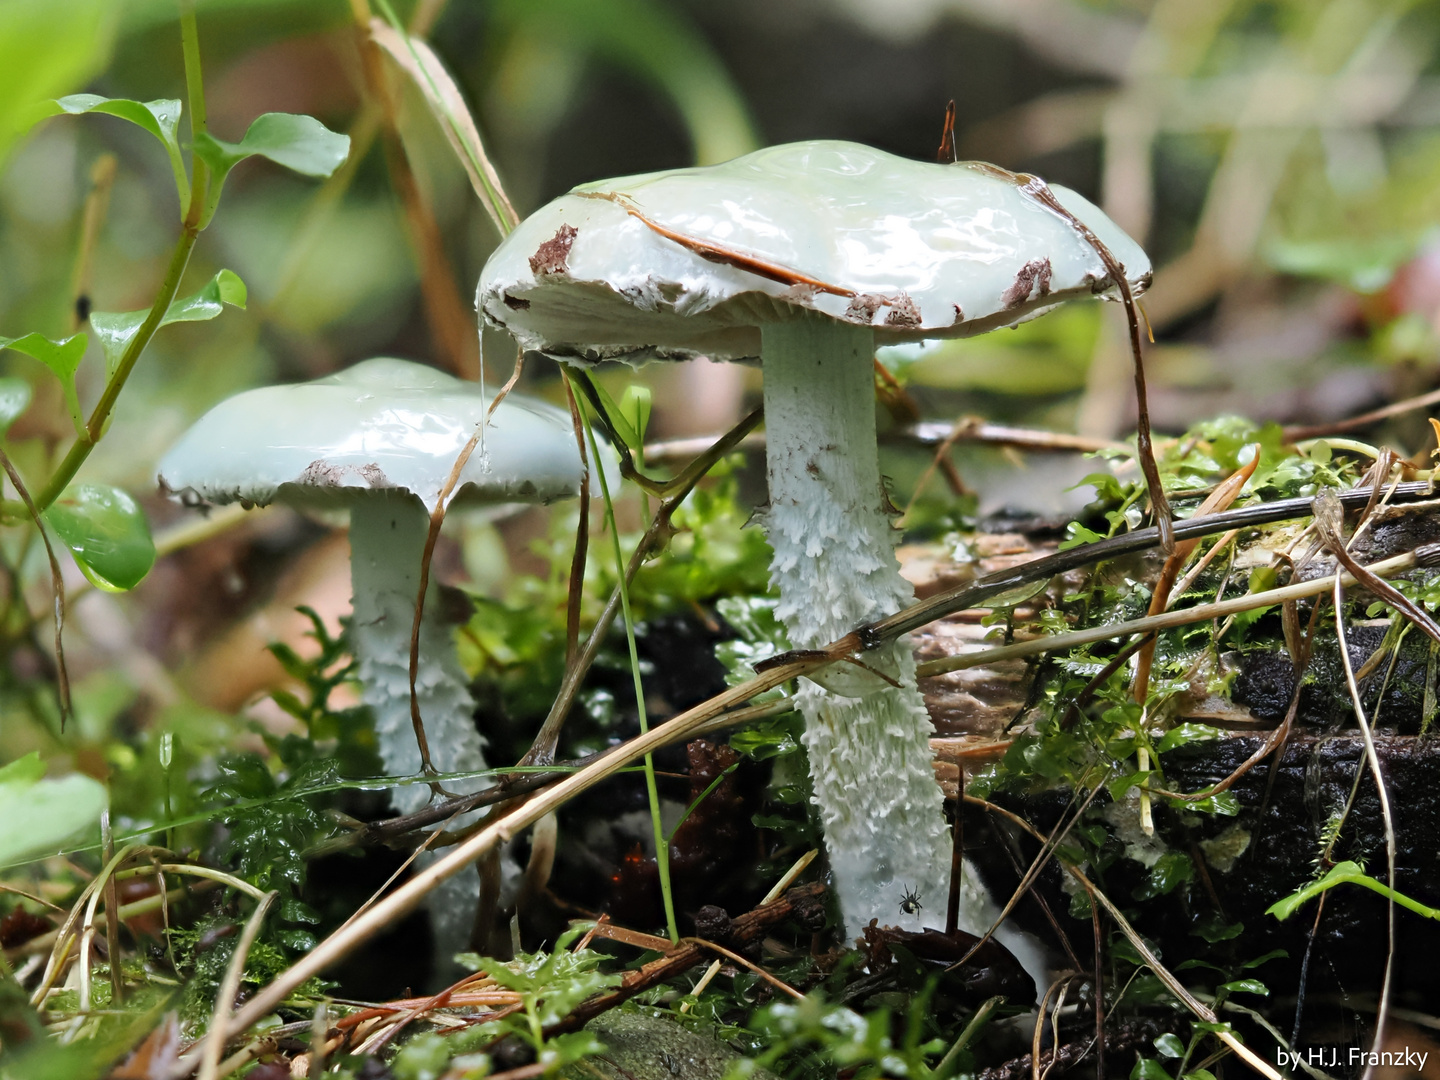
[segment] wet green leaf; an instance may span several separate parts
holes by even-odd
[[[160,323],[160,327],[179,322],[207,321],[220,315],[226,304],[244,309],[248,299],[246,287],[238,275],[227,269],[219,271],[200,291],[173,301]],[[126,349],[149,313],[148,309],[121,313],[93,312],[89,322],[99,338],[105,354],[107,379],[113,375]]]
[[[85,576],[100,589],[113,592],[131,589],[143,579],[155,561],[155,549],[146,518],[136,501],[119,489],[102,485],[82,484],[68,489],[43,515],[45,521],[68,547]]]
[[[1156,746],[1157,752],[1163,753],[1174,748],[1194,742],[1218,739],[1222,735],[1219,730],[1208,725],[1196,723],[1182,723],[1168,730]]]
[[[128,121],[144,129],[160,141],[166,150],[177,187],[182,212],[189,199],[189,183],[178,139],[178,126],[182,111],[181,101],[174,99],[160,99],[144,102],[127,99],[114,99],[85,93],[66,96],[47,103],[43,108],[42,117],[62,114],[77,115],[96,113],[111,115]]]
[[[1165,1033],[1154,1039],[1154,1045],[1161,1056],[1168,1058],[1182,1058],[1185,1052],[1185,1045],[1174,1033]]]
[[[638,436],[639,442],[643,445],[652,409],[652,394],[649,387],[633,384],[626,388],[621,397],[619,405],[620,411]]]
[[[30,384],[24,379],[13,377],[0,378],[0,437],[4,436],[12,424],[23,414],[30,404],[33,394]]]
[[[1212,911],[1199,918],[1191,932],[1192,936],[1197,936],[1209,943],[1213,943],[1236,938],[1243,932],[1244,924],[1240,922],[1230,923]]]
[[[313,117],[284,113],[266,113],[255,119],[239,143],[228,143],[203,132],[196,140],[195,153],[212,169],[210,188],[202,218],[202,228],[212,216],[228,172],[241,161],[250,156],[261,156],[302,175],[324,178],[330,175],[348,158],[350,137],[331,131]]]
[[[643,434],[634,425],[634,409],[628,410],[614,399],[598,380],[592,380],[602,403],[607,417],[622,442],[633,452],[640,450],[643,444]]]
[[[67,407],[77,431],[83,431],[84,423],[75,383],[75,376],[86,349],[88,339],[86,334],[81,333],[56,341],[34,332],[17,338],[0,338],[0,349],[10,348],[28,355],[44,364],[60,379]]]
[[[1270,992],[1263,982],[1253,979],[1241,979],[1222,984],[1219,989],[1225,990],[1232,993],[1242,992],[1268,996]]]
[[[1121,801],[1131,788],[1139,785],[1155,774],[1155,770],[1141,770],[1117,778],[1108,782],[1107,787],[1114,801]]]
[[[1180,884],[1190,881],[1194,875],[1194,865],[1189,855],[1178,851],[1166,851],[1150,869],[1147,880],[1134,891],[1133,896],[1138,900],[1147,900],[1169,893]]]
[[[45,766],[36,752],[0,768],[0,866],[38,855],[52,853],[77,834],[96,824],[109,799],[104,786],[90,777],[76,774],[57,779],[44,779]]]
[[[1172,1080],[1169,1073],[1156,1060],[1147,1058],[1139,1058],[1136,1063],[1130,1075],[1130,1080]]]
[[[1262,965],[1274,959],[1288,957],[1288,952],[1283,949],[1275,949],[1264,954],[1254,959],[1247,961],[1241,965],[1242,970],[1248,970]]]

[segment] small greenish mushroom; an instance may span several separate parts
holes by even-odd
[[[717,166],[648,174],[587,184],[552,202],[520,224],[490,258],[479,282],[477,303],[487,323],[510,331],[523,347],[573,364],[660,359],[759,360],[763,366],[770,504],[763,517],[774,552],[771,579],[781,594],[779,612],[795,648],[818,648],[911,602],[914,592],[897,570],[892,526],[878,467],[872,364],[876,345],[972,335],[1024,321],[1075,297],[1115,298],[1117,282],[1081,225],[1107,246],[1135,294],[1147,286],[1152,271],[1144,252],[1097,208],[1075,192],[979,163],[923,164],[847,142],[808,142],[768,148]],[[815,793],[840,903],[851,935],[871,920],[917,926],[940,901],[902,913],[905,889],[930,899],[945,895],[950,864],[949,843],[928,740],[933,730],[903,642],[865,654],[884,679],[846,667],[799,691]],[[962,928],[981,933],[984,901],[972,891],[962,912]]]
[[[289,505],[349,512],[353,601],[352,635],[363,698],[374,714],[380,755],[388,775],[414,775],[422,761],[411,721],[409,686],[410,639],[429,518],[461,450],[484,420],[488,404],[480,387],[414,362],[380,357],[309,383],[253,389],[220,403],[195,423],[159,464],[160,489],[189,504]],[[450,505],[545,503],[579,494],[583,472],[568,415],[553,407],[512,393],[496,408],[455,489]],[[474,705],[449,632],[439,619],[433,578],[422,621],[416,691],[434,767],[443,773],[484,770],[483,740],[474,723]],[[392,788],[392,803],[403,813],[421,808],[431,796],[425,784]],[[469,911],[454,911],[465,932],[450,936],[437,926],[437,937],[468,936]],[[447,785],[460,792],[480,790],[487,780]]]

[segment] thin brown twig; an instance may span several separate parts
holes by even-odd
[[[427,894],[441,883],[458,874],[491,849],[513,838],[547,813],[594,786],[638,758],[673,740],[680,740],[717,715],[791,679],[813,672],[831,661],[823,658],[797,661],[729,689],[634,738],[615,753],[596,761],[524,802],[505,817],[473,835],[381,901],[343,931],[331,934],[250,998],[227,1024],[230,1034],[242,1032],[284,1000],[289,993],[418,906]]]
[[[584,197],[613,202],[656,233],[678,244],[707,261],[728,265],[781,284],[807,287],[816,291],[853,299],[857,294],[855,290],[828,283],[785,266],[765,260],[751,254],[696,238],[666,227],[644,215],[627,195],[618,192],[582,191],[574,194]]]
[[[618,586],[611,595],[574,662],[568,666],[555,700],[531,747],[520,761],[521,765],[548,764],[552,761],[559,735],[581,683],[597,656],[605,635],[620,608],[620,592]],[[626,583],[631,582],[642,564],[672,532],[671,517],[707,471],[737,444],[759,423],[763,410],[756,408],[682,472],[683,484],[660,501],[652,521],[632,554],[626,569]]]
[[[65,595],[63,574],[38,510],[17,470],[8,455],[0,448],[0,463],[23,502],[43,542],[50,566],[54,593],[54,644],[56,656],[57,681],[62,735],[72,711],[70,685],[62,641],[65,616]]]
[[[100,231],[108,211],[110,196],[117,170],[116,154],[106,152],[98,156],[90,169],[90,188],[84,204],[81,232],[71,283],[72,311],[72,330],[78,330],[88,319],[91,306],[90,296],[93,258]]]
[[[952,671],[1040,654],[1065,650],[1096,642],[1167,629],[1320,594],[1328,590],[1335,578],[1331,575],[1214,603],[1201,604],[1191,608],[1175,609],[1153,616],[1059,634],[1040,636],[1012,644],[943,658],[917,665],[917,677],[926,678]],[[1377,576],[1391,576],[1421,565],[1435,565],[1440,556],[1440,545],[1422,545],[1412,551],[1368,565],[1368,571]],[[1345,571],[1346,584],[1355,584],[1353,577]]]
[[[106,878],[103,893],[105,905],[106,948],[113,1003],[118,1007],[124,1000],[124,984],[120,953],[118,910],[118,891],[115,877],[113,873]],[[103,810],[100,817],[103,858],[107,863],[114,857],[114,842],[109,809]]]
[[[1091,803],[1103,788],[1106,780],[1113,770],[1113,765],[1087,794],[1067,821],[1060,822],[1046,840],[1010,897],[991,925],[959,960],[949,966],[945,971],[950,972],[958,970],[990,939],[1012,912],[1022,896],[1028,892],[1050,858],[1064,841]]]
[[[936,159],[939,164],[952,164],[959,160],[954,133],[956,114],[956,101],[952,99],[947,102],[942,129],[942,137],[937,152]]]
[[[1152,591],[1147,614],[1153,616],[1161,613],[1169,607],[1172,589],[1182,569],[1200,541],[1198,537],[1176,543],[1167,557]],[[1232,504],[1254,472],[1260,460],[1260,447],[1256,445],[1250,461],[1228,477],[1212,491],[1192,516],[1199,517],[1225,511]],[[1135,675],[1132,681],[1132,700],[1143,706],[1147,700],[1156,640],[1152,635],[1140,648],[1137,655]],[[1149,767],[1142,761],[1139,766],[1142,771]]]
[[[1052,996],[1056,996],[1056,1004],[1050,1020],[1053,1034],[1058,1044],[1059,1037],[1058,1014],[1062,1006],[1070,985],[1078,975],[1072,973],[1060,976],[1050,984],[1038,1006],[1036,1019],[1032,1034],[1031,1075],[1033,1080],[1045,1080],[1055,1065],[1055,1057],[1046,1063],[1043,1073],[1040,1066],[1042,1058],[1041,1046],[1046,1018],[1046,1007]]]
[[[411,719],[420,752],[422,773],[429,776],[435,773],[430,757],[427,738],[419,706],[417,688],[420,636],[433,555],[448,508],[450,499],[473,452],[482,441],[490,417],[517,382],[522,372],[524,352],[519,349],[511,376],[489,403],[484,417],[457,456],[431,512],[419,570],[418,594],[414,606],[410,643],[408,677]],[[438,784],[432,782],[429,786],[436,795],[445,794]]]
[[[1137,454],[1145,479],[1162,548],[1167,554],[1173,549],[1175,541],[1171,512],[1163,487],[1155,457],[1150,426],[1139,318],[1125,269],[1093,231],[1061,204],[1042,179],[1022,174],[1018,179],[1022,193],[1034,198],[1067,220],[1100,257],[1126,310],[1134,372],[1134,382],[1137,399]]]
[[[1085,891],[1093,904],[1099,903],[1140,955],[1144,966],[1149,967],[1171,994],[1204,1023],[1217,1024],[1215,1013],[1196,998],[1159,960],[1145,941],[1108,897],[1075,866],[1057,855],[1057,860]],[[1246,1046],[1232,1033],[1222,1030],[1215,1035],[1251,1068],[1270,1080],[1284,1080],[1278,1072]],[[1013,822],[1042,842],[1047,838],[1021,816],[978,797],[966,795],[965,800]]]
[[[1107,450],[1126,449],[1125,444],[1118,441],[1069,433],[1016,427],[992,422],[977,416],[960,416],[954,423],[943,421],[923,421],[885,433],[885,439],[902,438],[933,445],[947,441],[983,443],[1039,452],[1070,453],[1092,453]]]
[[[1326,489],[1315,499],[1315,519],[1330,551],[1361,587],[1373,593],[1385,603],[1399,612],[1434,640],[1440,643],[1440,627],[1428,613],[1393,586],[1379,578],[1356,561],[1340,538],[1340,523],[1344,513],[1332,491]]]
[[[769,972],[759,965],[747,959],[739,954],[720,945],[702,938],[680,938],[681,943],[692,943],[716,952],[737,964],[749,970],[776,988],[798,1000],[804,1000],[805,995]]]
[[[1393,815],[1370,724],[1366,716],[1350,659],[1344,626],[1344,587],[1338,574],[1332,590],[1338,648],[1355,716],[1362,733],[1367,763],[1375,784],[1381,809],[1386,841],[1387,881],[1393,890],[1396,879],[1396,844]],[[1393,895],[1387,898],[1388,928],[1388,947],[1373,1040],[1375,1046],[1384,1045],[1390,998],[1396,939],[1396,911]],[[1317,498],[1315,520],[1325,545],[1338,560],[1349,558],[1340,531],[1340,512],[1337,504]],[[1374,1059],[1365,1067],[1364,1080],[1373,1076],[1376,1065]]]
[[[1159,542],[1159,529],[1155,527],[1135,530],[1052,554],[941,592],[885,618],[856,628],[854,635],[866,650],[877,648],[902,635],[955,612],[982,605],[985,600],[1039,580],[1052,578],[1085,565],[1152,548]],[[1223,513],[1179,520],[1173,523],[1174,538],[1180,540],[1310,516],[1313,510],[1310,498],[1304,497],[1249,505]],[[1435,493],[1427,482],[1395,484],[1393,499],[1400,501],[1428,499]],[[1358,509],[1368,501],[1374,488],[1359,488],[1340,492],[1338,497],[1348,509]],[[783,654],[773,662],[786,662]]]
[[[478,378],[481,361],[473,321],[459,295],[441,231],[420,187],[400,135],[399,111],[381,59],[381,46],[371,31],[371,15],[368,0],[350,0],[362,63],[364,81],[368,95],[379,103],[385,120],[381,139],[387,168],[405,214],[421,278],[421,297],[432,339],[452,373],[469,380]]]
[[[1282,429],[1283,442],[1292,443],[1336,433],[1346,432],[1369,426],[1382,420],[1440,402],[1440,390],[1435,390],[1424,394],[1402,400],[1350,418],[1318,424],[1288,426]]]

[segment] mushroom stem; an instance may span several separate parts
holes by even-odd
[[[795,648],[817,648],[860,625],[891,613],[913,601],[913,587],[900,575],[878,465],[872,366],[873,330],[816,317],[767,324],[761,329],[770,506],[764,519],[774,553],[770,579],[782,595],[778,610]],[[796,696],[806,722],[805,743],[838,897],[849,934],[854,935],[873,917],[886,924],[911,923],[918,930],[922,912],[903,914],[899,905],[906,889],[926,898],[945,895],[950,855],[941,794],[934,777],[929,739],[934,729],[915,681],[913,657],[902,641],[865,656],[885,679],[846,666],[824,682],[845,696],[806,682]],[[979,932],[977,908],[960,915],[961,927]]]
[[[421,757],[411,719],[408,676],[411,627],[429,516],[418,497],[379,491],[352,504],[350,531],[354,615],[352,633],[364,701],[374,714],[380,756],[388,775],[406,775],[420,772]],[[449,633],[436,616],[440,604],[432,582],[421,625],[420,658],[416,689],[434,767],[442,773],[485,769],[481,738],[473,721],[474,706]],[[414,812],[429,801],[430,791],[423,783],[394,788],[390,800],[401,813]],[[465,794],[480,789],[488,783],[483,779],[448,786]]]
[[[350,531],[353,602],[352,639],[364,701],[374,715],[379,754],[387,775],[413,775],[421,770],[421,757],[410,713],[409,652],[413,613],[430,514],[417,497],[393,491],[378,491],[351,503]],[[473,720],[474,704],[450,634],[438,618],[437,587],[432,578],[421,623],[416,691],[434,767],[442,773],[484,770],[483,741]],[[448,880],[430,900],[430,915],[441,982],[450,974],[450,957],[469,946],[473,918],[479,898],[479,881],[473,873]],[[421,782],[390,789],[391,803],[403,814],[421,809],[430,798],[430,789]],[[447,783],[447,790],[468,794],[489,785],[487,778]],[[437,857],[428,852],[420,857],[423,865]]]

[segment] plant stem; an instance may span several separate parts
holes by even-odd
[[[206,199],[209,175],[208,168],[199,157],[192,156],[192,176],[190,200],[165,278],[146,318],[129,343],[86,424],[84,433],[72,446],[35,501],[39,510],[44,511],[60,496],[103,436],[118,397],[135,365],[159,326],[177,292],[201,228],[200,219]],[[189,102],[192,139],[205,130],[205,109],[197,30],[193,0],[180,0],[182,42]]]
[[[192,139],[206,130],[207,120],[194,0],[179,0],[181,33]]]
[[[620,544],[617,522],[600,451],[586,412],[582,408],[581,415],[592,458],[598,464],[593,473],[599,480],[605,507],[606,521],[612,538],[619,591],[633,678],[638,720],[642,736],[648,733],[649,729],[632,613],[629,603],[626,564]],[[644,757],[644,770],[656,850],[656,859],[668,934],[672,943],[679,942],[669,870],[669,844],[663,829],[652,755],[648,753]]]
[[[36,499],[37,508],[42,511],[52,505],[63,492],[103,435],[116,401],[130,373],[155,332],[174,298],[198,235],[198,229],[187,224],[183,227],[160,291],[145,320],[128,345],[112,377],[86,423],[84,435],[77,439]]]

